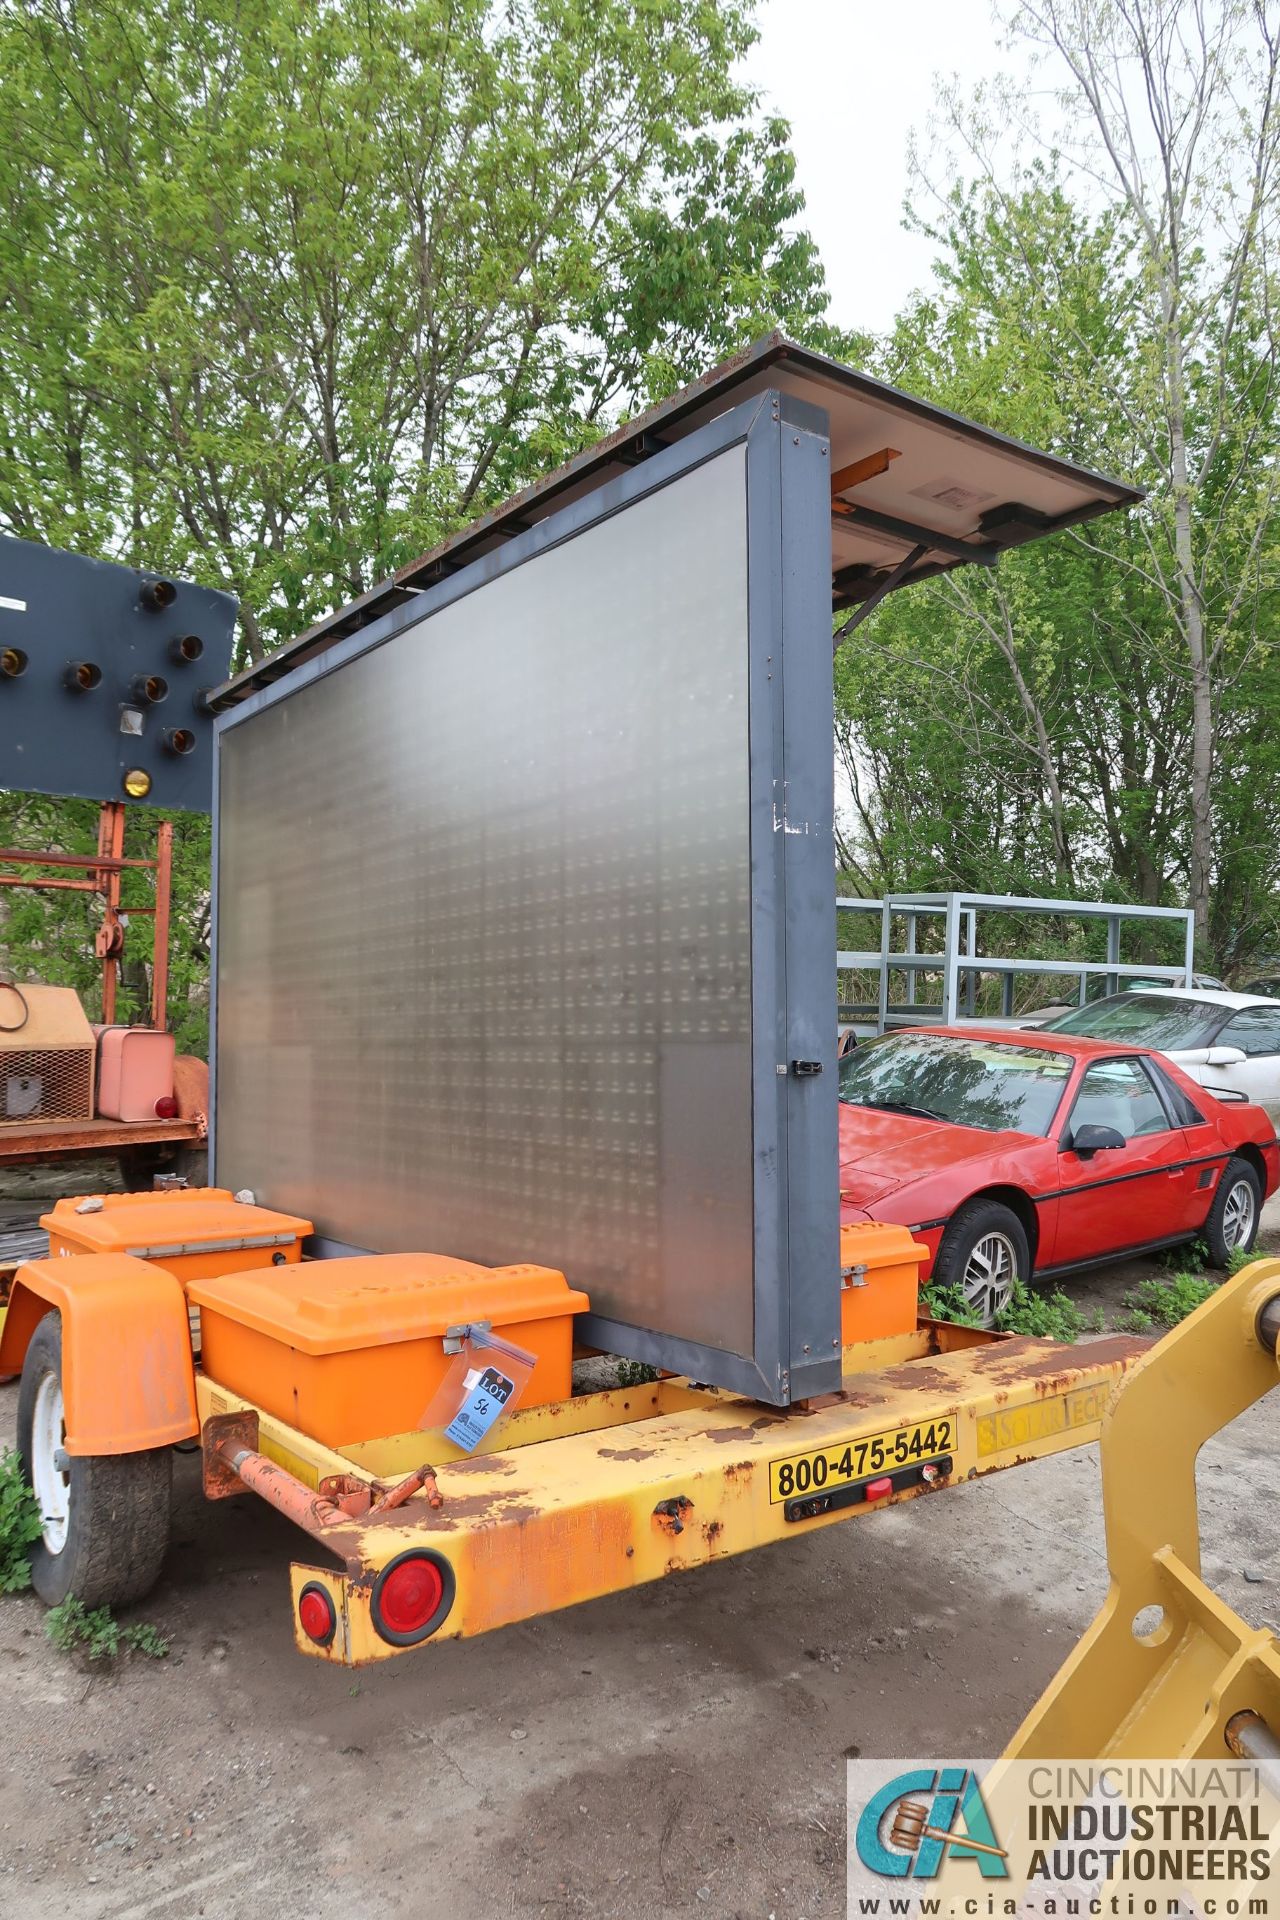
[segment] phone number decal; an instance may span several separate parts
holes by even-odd
[[[953,1451],[955,1444],[955,1423],[949,1415],[939,1419],[770,1462],[770,1501],[775,1503],[833,1486],[844,1484]]]

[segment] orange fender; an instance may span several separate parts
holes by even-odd
[[[0,1344],[0,1375],[19,1372],[35,1327],[51,1308],[61,1313],[66,1450],[71,1455],[112,1455],[152,1449],[196,1436],[199,1432],[188,1312],[182,1288],[172,1274],[154,1264],[126,1254],[83,1254],[26,1263],[15,1275]]]

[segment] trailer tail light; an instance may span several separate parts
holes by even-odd
[[[298,1604],[299,1621],[304,1633],[315,1645],[328,1646],[333,1641],[337,1626],[337,1615],[331,1595],[325,1588],[316,1583],[308,1583],[301,1591]]]
[[[454,1600],[453,1572],[444,1560],[428,1550],[407,1550],[388,1563],[379,1574],[371,1593],[371,1614],[376,1631],[388,1643],[399,1646],[412,1645],[428,1637],[444,1620]]]
[[[894,1491],[893,1479],[890,1475],[867,1482],[865,1489],[865,1498],[869,1501],[887,1497]]]
[[[178,1117],[179,1107],[177,1099],[172,1095],[166,1095],[157,1098],[154,1104],[154,1110],[157,1118],[168,1120]]]

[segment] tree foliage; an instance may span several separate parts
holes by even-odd
[[[785,125],[761,119],[731,70],[753,35],[741,0],[362,0],[336,8],[312,0],[10,0],[0,10],[0,188],[8,216],[0,236],[0,523],[30,538],[183,572],[238,593],[250,652],[290,635],[598,433],[613,413],[650,397],[777,318],[801,332],[820,330],[825,297],[813,245],[790,227],[799,207]]]
[[[1173,0],[1132,7],[1105,0],[1038,0],[1017,10],[1012,29],[1054,53],[1063,77],[1060,150],[1044,145],[1010,168],[1010,129],[1025,117],[1019,100],[943,100],[952,143],[932,163],[947,178],[928,226],[941,250],[935,287],[905,311],[880,359],[890,377],[1027,440],[1136,481],[1148,491],[1145,505],[1006,558],[994,576],[963,573],[890,602],[854,637],[837,669],[840,745],[853,798],[844,861],[868,891],[905,884],[1097,895],[1194,905],[1207,956],[1230,968],[1276,944],[1280,851],[1276,794],[1280,547],[1275,512],[1278,435],[1274,314],[1280,38],[1262,8],[1227,0],[1214,10]]]
[[[763,116],[733,70],[755,33],[742,0],[283,0],[0,0],[0,527],[28,538],[229,588],[242,601],[241,656],[258,657],[729,350],[776,323],[821,346],[846,344],[826,325],[822,268],[804,231],[785,123]],[[82,902],[16,895],[4,939],[15,966],[88,984]],[[180,838],[178,1002],[199,1025],[198,972],[207,957],[206,829],[193,820]],[[93,845],[85,808],[0,795],[0,841]]]

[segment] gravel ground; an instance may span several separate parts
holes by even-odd
[[[22,1920],[243,1920],[274,1910],[292,1920],[371,1914],[429,1920],[555,1915],[625,1920],[709,1915],[734,1920],[832,1920],[843,1913],[844,1757],[998,1751],[1098,1607],[1106,1586],[1096,1451],[1087,1449],[574,1610],[354,1675],[302,1659],[291,1648],[286,1567],[298,1536],[260,1502],[203,1503],[193,1460],[180,1459],[174,1545],[160,1587],[141,1611],[172,1643],[168,1660],[122,1659],[104,1672],[54,1652],[30,1597],[0,1600],[0,1912]],[[1280,1618],[1280,1554],[1268,1521],[1280,1494],[1275,1410],[1264,1401],[1205,1450],[1200,1475],[1206,1573],[1229,1603],[1255,1622]],[[1130,1263],[1073,1287],[1085,1308],[1113,1317],[1122,1294],[1152,1263]],[[11,1439],[15,1390],[0,1388],[0,1442]],[[1266,1246],[1280,1249],[1280,1206],[1265,1217]]]

